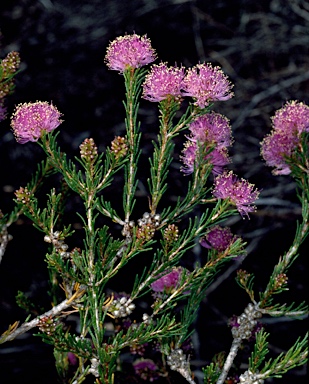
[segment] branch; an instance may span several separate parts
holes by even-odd
[[[0,344],[9,341],[13,340],[17,337],[33,328],[37,326],[39,322],[42,317],[47,317],[51,316],[54,317],[58,315],[63,311],[71,306],[74,299],[81,294],[81,291],[77,291],[69,300],[67,299],[63,301],[59,304],[55,306],[50,310],[32,320],[32,321],[25,323],[18,328],[11,327],[1,335],[0,340]]]
[[[8,242],[12,239],[12,237],[9,233],[8,235],[7,226],[8,225],[4,225],[0,233],[0,263],[1,263],[3,255],[4,255]]]
[[[217,384],[222,384],[224,383],[227,376],[231,367],[238,352],[239,347],[241,346],[242,340],[239,338],[235,338],[233,341],[230,351],[226,359],[221,373],[216,383]]]

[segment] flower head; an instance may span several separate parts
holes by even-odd
[[[299,141],[298,136],[291,134],[287,134],[283,132],[279,131],[275,131],[265,137],[261,144],[261,154],[265,161],[267,165],[271,167],[275,167],[272,174],[279,175],[286,175],[291,173],[291,170],[289,166],[286,161],[286,157],[291,157]]]
[[[159,102],[169,97],[170,96],[174,98],[181,98],[181,90],[183,86],[183,81],[185,73],[183,68],[173,67],[168,67],[165,63],[161,63],[158,65],[152,65],[151,70],[146,77],[143,86],[143,98],[148,100],[152,102]]]
[[[276,111],[272,121],[273,128],[271,133],[265,137],[261,143],[261,154],[268,166],[275,167],[272,174],[279,175],[286,175],[291,173],[290,167],[287,163],[286,159],[292,157],[301,141],[300,135],[304,132],[309,132],[309,107],[301,102],[291,101],[286,103],[284,107]]]
[[[149,359],[139,359],[134,362],[133,365],[136,375],[138,375],[143,380],[151,382],[159,378],[158,371],[158,367],[154,362],[153,360]]]
[[[212,173],[216,175],[221,174],[225,166],[231,162],[226,147],[232,144],[231,128],[227,118],[217,113],[213,112],[208,114],[200,116],[191,123],[189,128],[191,132],[191,136],[189,137],[181,158],[185,166],[185,167],[181,169],[185,174],[189,174],[193,172],[195,163],[197,159],[201,160],[201,156],[198,156],[198,151],[200,150],[204,151],[205,155],[202,160],[213,165]]]
[[[151,287],[154,292],[171,292],[178,287],[184,270],[183,269],[182,267],[177,267],[179,268],[174,268],[169,272],[165,274],[151,284]]]
[[[118,37],[108,45],[105,61],[108,67],[112,70],[116,70],[122,73],[129,68],[139,68],[153,62],[156,58],[155,50],[151,46],[150,38],[149,40],[146,36],[140,36],[136,34],[131,35],[127,35]]]
[[[35,142],[42,136],[43,131],[50,132],[59,126],[62,121],[60,118],[61,114],[54,105],[45,102],[38,101],[33,103],[24,103],[18,105],[11,119],[11,125],[17,142],[23,144],[29,141]]]
[[[214,67],[209,63],[202,63],[188,70],[184,82],[184,96],[191,96],[195,101],[195,103],[198,107],[203,108],[207,106],[210,102],[220,100],[229,100],[234,95],[231,91],[232,85],[219,67]]]
[[[230,245],[236,241],[237,237],[237,236],[233,235],[229,227],[225,227],[215,226],[211,228],[210,228],[203,238],[201,238],[200,243],[203,247],[210,249],[214,249],[220,252],[224,251],[225,250],[230,247]]]
[[[274,117],[272,118],[272,122],[274,130],[284,132],[288,135],[295,134],[299,136],[302,132],[309,132],[309,106],[301,102],[295,101],[289,101],[280,109],[276,111]]]
[[[190,124],[189,128],[191,132],[192,136],[190,140],[194,141],[198,141],[210,143],[216,143],[216,146],[220,148],[229,146],[232,144],[231,127],[227,118],[219,113],[212,112],[207,114],[200,116],[196,119]]]
[[[259,195],[259,191],[256,189],[254,189],[254,185],[243,179],[240,179],[230,171],[216,177],[214,183],[214,187],[213,194],[216,198],[225,199],[229,199],[231,203],[235,205],[237,209],[242,216],[247,215],[248,217],[248,213],[256,210],[256,208],[253,204]]]

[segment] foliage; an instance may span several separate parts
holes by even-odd
[[[53,346],[57,370],[63,382],[80,383],[92,375],[96,384],[117,382],[124,354],[129,351],[145,359],[133,361],[133,370],[139,379],[152,381],[160,377],[168,377],[171,369],[180,373],[187,382],[194,383],[189,362],[191,353],[190,340],[198,309],[208,287],[224,266],[244,254],[245,241],[232,235],[222,248],[218,242],[228,240],[217,233],[216,246],[207,240],[207,234],[232,215],[240,214],[245,218],[257,208],[253,205],[259,193],[253,185],[226,170],[230,132],[217,125],[193,127],[192,123],[209,114],[214,103],[232,97],[231,85],[221,70],[208,64],[199,64],[187,72],[162,65],[159,72],[153,71],[152,77],[144,67],[155,59],[149,40],[133,34],[111,42],[106,60],[109,68],[123,74],[125,89],[125,135],[116,137],[104,153],[100,153],[92,137],[80,144],[80,156],[72,159],[58,147],[56,128],[61,122],[52,105],[31,103],[18,106],[12,118],[12,126],[18,141],[36,141],[47,155],[29,184],[16,191],[15,207],[11,214],[2,217],[2,244],[7,245],[7,228],[23,214],[31,220],[49,246],[46,261],[50,274],[52,308],[45,312],[35,306],[25,294],[18,292],[17,304],[31,314],[22,325],[12,324],[1,337],[0,342],[6,342],[35,327],[39,328],[39,337]],[[304,364],[307,358],[306,337],[299,338],[287,352],[267,361],[267,337],[258,320],[264,315],[302,318],[308,311],[306,304],[282,304],[275,302],[276,296],[288,288],[287,271],[299,255],[298,250],[308,233],[309,176],[308,165],[308,124],[302,132],[293,134],[294,143],[288,156],[280,153],[280,161],[297,181],[299,199],[302,205],[302,221],[298,225],[293,243],[275,266],[264,291],[257,293],[254,289],[254,275],[244,270],[238,271],[237,282],[249,295],[249,303],[242,314],[231,321],[233,341],[227,357],[217,356],[204,370],[204,383],[224,383],[237,354],[243,343],[252,338],[255,342],[247,371],[239,375],[239,382],[257,383],[269,377],[279,377],[296,366]],[[140,202],[137,195],[138,175],[142,152],[140,123],[138,119],[139,103],[147,88],[147,99],[158,103],[158,132],[149,161],[148,193],[149,211],[137,220],[132,219]],[[189,178],[186,196],[178,196],[173,206],[166,207],[161,203],[168,192],[170,167],[174,162],[174,139],[187,129],[191,131],[181,159],[190,168],[180,168]],[[76,241],[71,225],[64,224],[66,204],[73,194],[81,199],[84,210],[76,212],[83,226],[82,247],[72,247],[67,243]],[[203,263],[186,268],[182,264],[182,257],[199,242],[208,249],[208,259]],[[114,186],[115,175],[123,175],[122,196],[122,208],[114,201],[106,201],[104,191]],[[131,289],[125,293],[114,289],[123,270],[133,277]],[[54,175],[61,176],[44,199],[37,193],[45,180]],[[78,330],[71,330],[67,319],[72,313],[78,316]],[[142,271],[134,272],[135,261],[144,265]],[[31,126],[28,111],[35,111],[39,115],[31,116]],[[274,154],[267,147],[268,160]],[[148,305],[140,305],[142,298]],[[307,106],[301,105],[302,110],[307,111]]]

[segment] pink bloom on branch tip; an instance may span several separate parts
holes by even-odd
[[[300,135],[304,132],[309,132],[309,107],[303,103],[296,101],[289,101],[282,108],[276,111],[274,117],[272,117],[272,124],[273,128],[271,133],[265,137],[261,143],[261,154],[268,166],[275,167],[272,174],[279,175],[286,175],[291,173],[291,169],[287,163],[286,159],[292,157],[301,140]]]
[[[237,236],[233,235],[229,227],[225,227],[215,226],[211,228],[210,228],[203,238],[201,238],[200,243],[204,248],[210,249],[212,248],[220,252],[224,251],[228,248],[237,240]]]
[[[227,77],[219,67],[214,67],[209,63],[203,63],[201,64],[197,64],[195,67],[188,69],[184,82],[183,96],[191,96],[195,100],[195,104],[200,108],[208,106],[210,102],[221,100],[229,100],[233,95],[231,91],[232,85]]]
[[[200,116],[191,123],[189,127],[192,135],[190,140],[194,141],[198,140],[199,141],[211,143],[216,143],[219,148],[231,146],[232,142],[231,127],[227,118],[219,113],[212,112],[207,114]]]
[[[309,132],[309,106],[301,102],[295,101],[289,101],[280,109],[276,111],[274,116],[272,118],[272,124],[275,131],[279,131],[284,132],[287,134],[295,134],[299,136],[302,132]]]
[[[178,268],[173,268],[171,271],[164,274],[151,284],[151,287],[154,292],[170,292],[177,288],[179,285],[184,269],[181,267],[176,267]]]
[[[108,45],[105,61],[110,70],[116,70],[122,73],[129,68],[139,68],[148,64],[152,62],[156,59],[156,55],[155,51],[151,46],[150,38],[149,40],[146,36],[147,35],[141,36],[135,34],[118,37]]]
[[[153,65],[150,71],[147,75],[144,82],[143,87],[143,98],[152,102],[159,102],[170,97],[177,98],[181,98],[181,90],[183,86],[183,81],[185,74],[184,68],[172,67],[168,67],[165,62],[158,65]]]
[[[299,138],[295,135],[291,134],[287,134],[283,132],[279,131],[274,131],[265,137],[261,144],[261,154],[265,161],[267,165],[271,167],[275,167],[272,174],[279,175],[286,175],[291,173],[291,170],[289,166],[286,161],[286,157],[291,157],[296,147],[299,142]]]
[[[212,172],[216,175],[221,174],[225,166],[231,162],[226,147],[232,144],[231,128],[228,119],[222,115],[213,112],[199,117],[190,124],[189,128],[191,132],[191,136],[187,138],[190,140],[185,144],[185,148],[183,151],[183,155],[181,158],[185,166],[185,167],[181,169],[185,174],[189,174],[193,172],[196,160],[211,163],[213,166]],[[198,153],[199,150],[206,152],[213,148],[213,150],[202,158]],[[196,164],[197,167],[202,164]]]
[[[228,199],[237,209],[242,216],[248,216],[248,212],[253,212],[257,209],[253,204],[257,199],[259,195],[259,191],[253,187],[256,187],[244,179],[240,179],[230,171],[216,177],[214,183],[214,187],[213,194],[216,198],[223,199]]]
[[[46,102],[38,101],[33,103],[25,103],[17,105],[11,119],[11,126],[15,135],[17,142],[23,144],[29,141],[35,142],[42,136],[43,131],[50,132],[58,127],[62,121],[60,118],[61,114],[55,106]]]

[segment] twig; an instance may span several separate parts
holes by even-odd
[[[12,239],[12,236],[8,234],[7,229],[7,225],[4,225],[0,234],[0,263],[1,263],[3,255],[4,255],[8,242]]]
[[[232,343],[232,345],[229,353],[225,361],[222,371],[216,384],[222,384],[224,383],[230,369],[237,354],[239,348],[241,344],[241,339],[239,338],[235,338]]]
[[[66,299],[62,302],[56,306],[55,306],[50,310],[32,320],[32,321],[25,323],[18,328],[17,328],[12,332],[8,334],[5,331],[0,338],[0,344],[14,339],[24,333],[35,327],[39,324],[40,319],[43,317],[47,317],[51,316],[54,317],[58,315],[64,311],[66,309],[71,306],[72,306],[72,302],[71,301]]]

